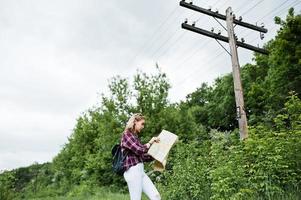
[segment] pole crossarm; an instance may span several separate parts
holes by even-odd
[[[190,25],[186,23],[182,23],[182,25],[181,25],[183,29],[189,30],[193,32],[197,33],[213,38],[220,40],[224,42],[229,42],[229,38],[212,32],[206,30]],[[259,53],[266,54],[266,56],[269,52],[265,49],[259,48],[239,41],[236,41],[236,45],[247,49],[252,50]]]
[[[240,138],[242,140],[248,138],[248,128],[247,115],[245,110],[242,84],[240,72],[240,67],[237,49],[238,46],[244,48],[260,53],[265,54],[270,53],[265,49],[253,46],[249,44],[244,43],[244,39],[240,42],[235,34],[234,27],[238,25],[251,29],[258,31],[262,34],[268,32],[263,26],[259,27],[248,23],[242,22],[242,17],[239,17],[239,20],[236,20],[231,7],[228,7],[226,11],[226,15],[219,14],[218,11],[214,12],[210,9],[206,9],[196,6],[192,2],[188,3],[184,0],[180,0],[180,6],[211,16],[219,23],[218,19],[226,20],[227,28],[223,26],[227,31],[228,37],[221,35],[220,31],[217,33],[213,33],[214,29],[211,30],[211,32],[197,27],[195,27],[195,22],[189,26],[187,18],[181,25],[182,28],[187,30],[213,38],[228,52],[231,58],[232,66],[232,71],[234,88],[235,100],[237,111],[237,116]],[[220,44],[219,40],[228,43],[230,48],[230,53]]]
[[[196,11],[210,16],[224,20],[226,20],[226,16],[210,10],[203,8],[197,6],[186,2],[183,0],[180,1],[180,6]],[[261,27],[251,24],[235,19],[233,19],[233,23],[250,29],[264,33],[267,33],[268,30],[265,28]]]

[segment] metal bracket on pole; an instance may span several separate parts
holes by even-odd
[[[236,118],[237,120],[241,118],[241,110],[240,106],[237,106],[236,109]]]

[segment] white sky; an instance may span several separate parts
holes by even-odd
[[[154,72],[156,61],[167,75],[172,86],[169,98],[171,102],[182,100],[204,82],[212,83],[215,78],[231,71],[231,65],[230,58],[217,42],[210,38],[187,31],[179,27],[186,17],[190,22],[197,20],[196,26],[209,30],[213,27],[222,30],[222,34],[226,36],[226,31],[215,21],[211,17],[197,13],[179,6],[179,1],[171,0],[136,1],[132,0],[122,1],[112,0],[108,1],[86,0],[29,0],[25,1],[9,0],[0,0],[0,170],[11,169],[32,164],[34,161],[39,163],[50,161],[59,151],[70,135],[78,117],[86,110],[100,102],[99,93],[108,93],[107,85],[110,78],[117,75],[132,78],[138,69],[148,73]],[[218,7],[220,13],[224,14],[227,7],[231,6],[236,16],[242,15],[244,21],[254,24],[264,22],[269,32],[262,42],[259,38],[259,33],[239,27],[235,28],[239,38],[244,37],[247,43],[260,46],[274,36],[277,29],[273,22],[273,16],[285,16],[289,7],[295,5],[296,12],[300,13],[300,0],[243,0],[239,1],[229,0],[197,0],[194,4],[207,8],[211,5],[213,10]],[[239,56],[241,65],[251,61],[252,55],[251,51],[239,48]],[[227,44],[221,43],[227,48]]]

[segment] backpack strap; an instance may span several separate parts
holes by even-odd
[[[123,149],[122,141],[124,132],[123,131],[122,136],[120,142],[120,144],[121,150],[124,156],[127,157],[128,154],[130,152],[124,148]]]

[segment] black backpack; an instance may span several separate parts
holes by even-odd
[[[121,149],[121,145],[120,144],[116,144],[112,149],[112,159],[113,157],[112,163],[112,167],[113,171],[119,175],[123,175],[123,174],[125,171],[124,166],[124,162],[127,155],[127,153],[123,153]]]

